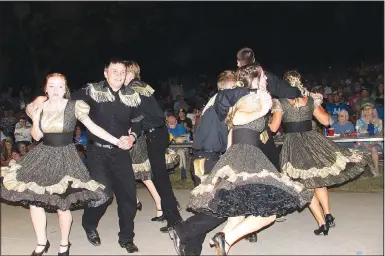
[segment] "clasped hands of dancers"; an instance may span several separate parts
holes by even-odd
[[[177,154],[168,151],[168,135],[162,111],[153,95],[154,90],[140,79],[140,69],[136,62],[113,59],[106,64],[104,72],[106,80],[92,84],[74,93],[71,101],[66,79],[63,75],[57,73],[47,76],[45,88],[46,97],[40,97],[27,107],[27,113],[33,122],[31,134],[36,141],[43,141],[19,161],[10,165],[2,180],[1,193],[3,199],[29,205],[33,225],[37,239],[37,246],[31,255],[41,255],[49,250],[50,244],[47,238],[45,208],[58,212],[61,234],[61,241],[58,255],[69,255],[70,246],[69,235],[72,222],[71,209],[85,207],[82,222],[88,241],[97,247],[102,243],[96,228],[114,193],[117,201],[120,232],[118,243],[130,253],[139,251],[133,240],[134,218],[141,205],[136,196],[135,178],[143,180],[155,200],[157,212],[156,221],[167,220],[167,225],[160,231],[169,232],[178,255],[200,255],[206,233],[227,220],[226,226],[210,240],[210,244],[216,247],[218,255],[226,255],[231,247],[241,238],[249,235],[274,222],[276,218],[308,205],[320,227],[313,233],[327,235],[330,226],[334,226],[334,219],[331,215],[326,187],[353,179],[362,173],[367,160],[359,152],[342,148],[311,129],[311,119],[313,115],[324,125],[329,125],[329,117],[322,108],[318,97],[309,93],[302,87],[299,74],[295,72],[287,73],[284,81],[265,71],[256,63],[251,49],[245,48],[237,52],[238,72],[226,71],[220,75],[218,81],[219,92],[206,108],[196,132],[194,141],[201,136],[209,136],[219,148],[228,148],[219,158],[220,152],[194,142],[193,148],[197,150],[195,161],[203,160],[203,175],[197,174],[201,181],[192,192],[188,207],[196,214],[183,222],[178,209],[178,203],[173,193],[166,166],[176,166]],[[72,140],[76,120],[81,121],[91,133],[88,148],[88,164],[86,168],[81,161]],[[280,160],[270,133],[282,122],[286,135]],[[210,135],[205,124],[211,123],[220,126]],[[272,108],[273,120],[267,125],[265,116]],[[211,150],[216,157],[203,156]],[[272,101],[271,95],[280,99]]]

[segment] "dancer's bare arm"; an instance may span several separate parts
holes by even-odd
[[[283,110],[279,100],[273,98],[272,117],[271,121],[269,125],[270,129],[272,132],[276,132],[279,128],[281,124],[283,115]]]
[[[328,113],[324,110],[322,106],[319,106],[314,109],[313,114],[320,123],[325,126],[329,126],[330,124],[330,117]]]
[[[42,102],[36,102],[38,103],[28,105],[26,110],[27,115],[32,119],[32,126],[30,131],[31,135],[35,141],[39,141],[44,135],[40,129],[39,125],[41,112],[42,112],[43,106]]]

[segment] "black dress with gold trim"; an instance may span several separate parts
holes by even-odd
[[[355,150],[344,148],[339,145],[318,132],[312,130],[312,119],[314,109],[320,105],[321,101],[308,96],[308,103],[304,106],[298,107],[292,106],[287,99],[283,99],[275,100],[272,112],[279,111],[283,113],[283,125],[285,136],[280,158],[281,169],[284,174],[301,183],[307,188],[313,188],[326,187],[343,183],[355,178],[364,172],[364,168],[368,164],[369,160],[362,152]]]
[[[73,135],[76,119],[81,120],[87,116],[90,108],[84,101],[70,101],[66,105],[65,109],[61,111],[43,111],[40,118],[40,128],[44,135],[42,142],[27,154],[19,161],[11,164],[4,174],[1,189],[1,195],[2,199],[12,202],[20,202],[26,205],[34,205],[53,210],[59,209],[66,210],[85,206],[96,207],[104,203],[108,200],[108,196],[104,191],[104,186],[91,179],[88,171],[79,157],[75,146],[73,142]]]

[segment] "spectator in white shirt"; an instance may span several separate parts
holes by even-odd
[[[30,134],[31,125],[30,125],[25,117],[21,117],[19,121],[16,125],[14,134],[15,140],[15,142],[24,142],[28,145],[32,142],[32,138]]]

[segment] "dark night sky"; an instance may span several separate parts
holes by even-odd
[[[111,55],[119,55],[124,58],[137,60],[142,68],[144,77],[153,81],[160,77],[167,77],[180,73],[216,75],[220,71],[230,68],[235,68],[235,55],[238,49],[244,46],[248,46],[254,49],[258,61],[270,69],[279,71],[292,68],[299,68],[304,70],[321,69],[327,66],[348,63],[356,64],[359,60],[372,61],[383,61],[384,35],[384,2],[207,2],[85,2],[79,3],[71,2],[30,2],[25,15],[21,15],[25,9],[14,3],[0,3],[0,27],[2,35],[0,57],[6,56],[11,60],[2,81],[7,85],[35,84],[38,72],[34,72],[33,63],[41,69],[47,68],[42,74],[53,71],[59,71],[67,75],[74,87],[87,81],[101,79],[104,59]]]

